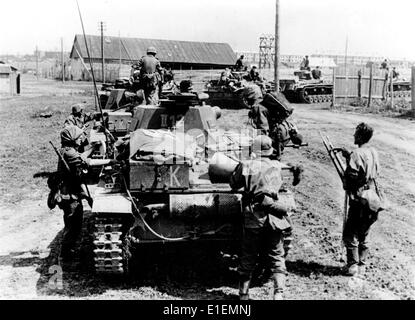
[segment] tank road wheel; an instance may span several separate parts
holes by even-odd
[[[300,102],[310,104],[308,103],[313,103],[310,101],[311,97],[305,89],[302,89],[299,93]]]
[[[323,101],[323,98],[320,94],[317,98],[317,102],[320,103],[324,102]]]

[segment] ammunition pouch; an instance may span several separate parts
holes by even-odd
[[[272,230],[278,230],[283,232],[284,231],[288,231],[292,228],[288,217],[285,215],[281,217],[278,217],[274,215],[270,214],[268,214],[266,222]]]

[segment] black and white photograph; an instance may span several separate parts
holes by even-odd
[[[281,300],[370,301],[376,300],[415,300],[415,100],[415,45],[413,41],[415,4],[409,0],[174,0],[12,0],[1,1],[0,46],[0,300],[112,300],[157,301],[154,318],[250,318],[256,315],[255,301],[264,300],[276,307]]]

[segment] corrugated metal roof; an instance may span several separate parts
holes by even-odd
[[[13,71],[17,71],[17,68],[14,67],[8,64],[0,64],[0,73],[1,73],[5,74],[3,73],[9,74],[13,72]]]
[[[104,54],[106,59],[120,59],[120,54],[122,60],[137,60],[144,56],[148,47],[153,45],[157,50],[157,57],[161,62],[168,63],[188,63],[192,64],[233,65],[236,59],[236,55],[228,43],[223,43],[196,42],[188,41],[165,40],[153,39],[125,38],[113,37],[104,37]],[[87,35],[86,37],[91,58],[101,59],[101,37],[97,36]],[[84,59],[88,57],[85,45],[85,41],[83,35],[76,35],[73,44]],[[71,53],[71,58],[78,57],[73,47]]]

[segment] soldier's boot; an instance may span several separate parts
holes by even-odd
[[[281,273],[278,273],[274,275],[274,285],[273,296],[273,300],[283,300],[283,294],[285,287],[285,278],[286,278],[285,274]]]
[[[240,280],[239,285],[239,296],[240,300],[249,300],[249,289],[251,280],[249,279],[243,279],[245,280]]]
[[[347,270],[346,274],[349,276],[353,276],[357,274],[358,273],[358,269],[359,257],[358,248],[352,247],[354,248],[347,248]]]
[[[367,247],[359,247],[359,274],[364,274],[366,271],[366,262],[368,254],[368,252],[369,252]]]

